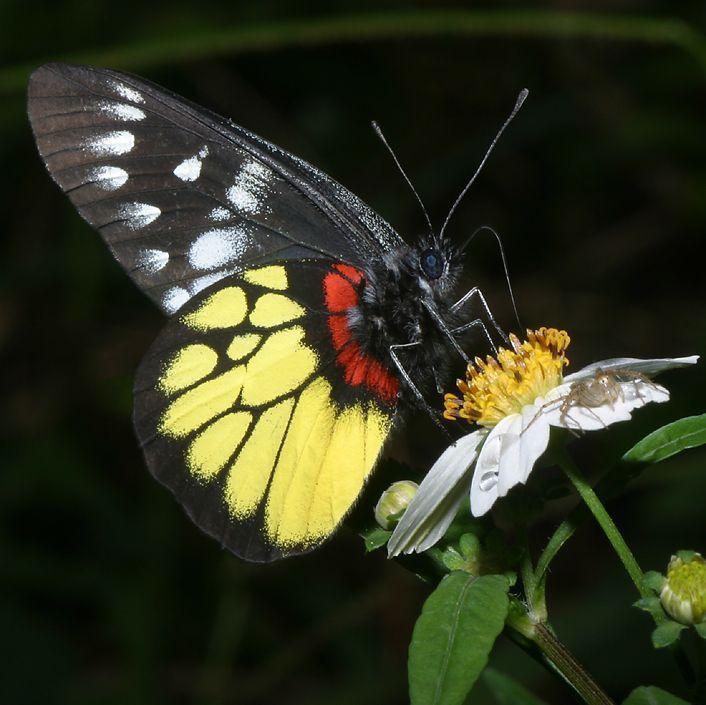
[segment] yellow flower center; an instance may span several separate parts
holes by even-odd
[[[496,358],[488,356],[485,361],[477,357],[467,368],[465,380],[458,380],[456,384],[464,397],[460,398],[453,394],[445,394],[445,418],[452,420],[459,418],[490,428],[510,414],[519,413],[525,405],[532,404],[538,397],[542,397],[563,381],[563,367],[569,363],[564,353],[570,342],[570,336],[564,331],[543,327],[535,331],[527,330],[527,339],[523,343],[513,334],[509,335],[512,349],[499,348]]]

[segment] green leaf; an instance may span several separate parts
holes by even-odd
[[[391,531],[387,531],[379,527],[375,527],[361,535],[365,543],[366,552],[370,552],[386,545],[392,533]]]
[[[706,622],[701,623],[693,625],[697,633],[701,638],[706,640]]]
[[[498,705],[546,705],[545,702],[539,699],[514,679],[507,675],[491,668],[486,668],[482,677],[483,681],[493,695]]]
[[[641,686],[632,691],[631,693],[623,703],[623,705],[689,705],[689,703],[659,688],[652,686]]]
[[[656,596],[652,597],[641,598],[632,605],[637,608],[648,612],[652,614],[661,614],[663,611],[660,599]]]
[[[443,553],[441,559],[446,568],[450,571],[466,570],[466,562],[463,556],[455,547],[449,545]],[[467,569],[466,572],[470,572]]]
[[[463,571],[473,575],[478,575],[480,571],[481,548],[480,541],[476,535],[472,533],[467,533],[460,536],[459,547],[448,546],[442,556],[442,561],[449,571]]]
[[[670,457],[684,450],[706,444],[706,413],[698,416],[686,417],[665,426],[651,433],[639,442],[622,457],[625,462],[647,463],[655,463]]]
[[[509,584],[503,575],[493,575],[474,577],[462,572],[453,572],[445,577],[426,601],[415,626],[410,646],[408,663],[410,699],[412,705],[460,705],[486,665],[493,644],[503,628],[509,607],[508,592]]]
[[[643,576],[643,583],[645,587],[657,593],[661,592],[665,579],[665,577],[660,573],[656,571],[648,571]]]
[[[686,628],[686,626],[675,621],[669,620],[656,627],[652,634],[652,643],[655,648],[663,648],[672,644],[678,639],[682,630]]]
[[[471,560],[477,560],[479,554],[481,549],[480,541],[476,535],[472,533],[467,533],[462,535],[459,542],[460,551],[465,558]]]

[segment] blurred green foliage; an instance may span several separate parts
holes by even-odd
[[[543,3],[535,31],[518,31],[515,9],[491,27],[463,34],[444,26],[408,32],[419,12],[439,9],[435,2],[389,2],[384,5],[391,29],[379,36],[369,28],[380,12],[379,2],[272,0],[254,3],[34,2],[6,1],[0,4],[0,192],[4,228],[0,283],[3,436],[0,477],[0,702],[14,705],[160,703],[406,703],[406,649],[426,588],[378,552],[365,557],[358,537],[345,530],[317,554],[266,567],[241,564],[199,533],[145,471],[130,425],[131,375],[160,325],[160,316],[135,289],[47,177],[32,144],[19,82],[27,67],[65,56],[91,56],[136,71],[228,116],[319,165],[362,196],[408,238],[422,230],[420,212],[367,123],[378,119],[439,224],[520,89],[530,87],[530,97],[448,231],[459,240],[485,222],[502,233],[524,322],[567,327],[574,340],[570,353],[573,365],[617,355],[666,356],[704,352],[706,340],[703,263],[706,226],[705,80],[698,39],[706,22],[702,3],[628,0]],[[633,609],[632,588],[597,528],[586,522],[557,560],[549,579],[549,599],[559,633],[608,691],[620,698],[640,681],[679,693],[673,662],[650,647],[648,619]],[[702,448],[651,467],[629,493],[609,506],[643,567],[662,570],[676,548],[704,549],[703,499],[706,494],[706,456]],[[583,468],[604,469],[650,430],[684,415],[703,413],[706,388],[702,369],[665,375],[674,401],[639,413],[634,422],[576,443]],[[506,327],[513,325],[498,258],[491,241],[478,241],[469,254],[466,282],[481,284]],[[444,445],[425,420],[412,419],[389,446],[389,453],[422,473]],[[507,642],[494,654],[492,665],[516,677],[548,702],[565,702],[567,692]],[[280,26],[293,19],[302,27],[365,12],[368,32],[318,38],[304,46],[281,38]],[[377,491],[400,476],[400,464],[383,466],[359,506],[358,522],[371,518]],[[252,27],[274,29],[266,46],[229,48],[222,40]],[[556,14],[584,12],[608,19],[590,32],[577,32]],[[542,527],[545,537],[576,500],[555,501]],[[486,1],[473,10],[503,12],[517,4]],[[473,703],[493,702],[481,684],[470,698]],[[199,38],[201,51],[182,51],[190,38]],[[447,2],[447,9],[466,10],[464,2]]]

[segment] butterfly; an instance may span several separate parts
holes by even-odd
[[[150,472],[174,494],[195,524],[244,560],[264,562],[312,550],[332,535],[360,494],[403,408],[424,405],[424,387],[445,368],[459,332],[479,322],[459,324],[460,307],[473,298],[473,290],[454,305],[451,296],[461,270],[459,254],[446,238],[431,231],[409,246],[392,227],[348,190],[311,165],[250,132],[162,88],[131,75],[106,69],[49,63],[33,72],[28,87],[28,112],[37,147],[50,174],[84,218],[99,233],[134,283],[169,317],[138,369],[134,389],[134,425]]]

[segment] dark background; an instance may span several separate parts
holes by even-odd
[[[159,313],[131,284],[94,234],[50,181],[35,152],[24,110],[24,86],[29,70],[47,60],[73,59],[135,71],[231,118],[322,167],[365,199],[409,239],[422,230],[421,214],[368,123],[377,118],[418,187],[438,225],[524,85],[531,95],[448,230],[458,240],[486,222],[503,235],[524,323],[565,327],[574,337],[569,357],[574,365],[617,355],[654,357],[702,353],[706,347],[703,240],[706,229],[705,16],[703,3],[607,1],[525,3],[523,11],[507,3],[445,3],[463,14],[446,15],[436,3],[336,2],[180,3],[121,2],[0,2],[0,107],[2,427],[0,478],[0,700],[3,704],[248,703],[393,705],[406,702],[406,647],[427,587],[381,554],[364,557],[360,538],[346,528],[317,554],[262,567],[240,563],[195,529],[172,498],[146,474],[131,427],[131,378],[141,356],[162,325]],[[558,633],[616,699],[642,681],[679,691],[678,674],[669,656],[650,649],[648,617],[629,606],[637,596],[600,531],[585,524],[556,562],[549,582],[549,605]],[[644,568],[664,569],[672,551],[704,546],[705,453],[696,450],[649,469],[626,495],[608,505]],[[703,368],[665,374],[674,401],[638,412],[635,421],[576,442],[575,451],[584,469],[594,474],[661,423],[705,410]],[[468,254],[467,279],[482,286],[504,325],[513,326],[497,253],[490,240],[478,241]],[[491,663],[530,685],[550,703],[566,702],[570,695],[516,647],[502,638]],[[415,434],[399,432],[388,453],[415,463],[407,475],[420,475],[443,447],[443,440],[422,420]],[[573,502],[553,503],[533,536],[538,549]],[[379,482],[400,478],[400,469],[388,464]],[[492,702],[481,684],[468,702]],[[369,492],[360,509],[370,513],[376,497]]]

